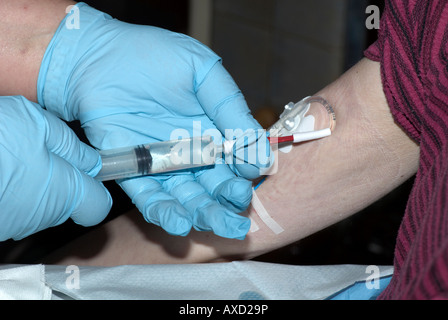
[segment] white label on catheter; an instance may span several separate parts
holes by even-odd
[[[264,207],[257,195],[255,191],[256,190],[253,190],[253,194],[252,205],[254,209],[263,222],[277,235],[285,231],[284,230],[273,218],[272,218]]]

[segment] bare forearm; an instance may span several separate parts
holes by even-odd
[[[296,146],[290,154],[282,156],[279,163],[280,167],[279,174],[271,177],[257,192],[267,211],[271,213],[279,224],[284,226],[285,232],[277,236],[267,230],[250,235],[248,240],[253,244],[248,256],[263,253],[300,239],[353,215],[382,197],[410,178],[418,170],[419,148],[396,124],[391,114],[382,88],[379,64],[365,59],[335,82],[317,94],[327,99],[336,109],[338,124],[333,136],[323,140]]]
[[[66,7],[76,3],[69,0],[4,0],[0,2],[0,95],[22,95],[33,101],[37,101],[37,81],[40,65],[47,46],[61,21],[66,14]]]
[[[337,116],[337,125],[333,135],[326,139],[295,146],[290,154],[280,154],[278,174],[269,177],[263,185],[257,190],[257,194],[267,211],[285,231],[277,235],[267,228],[252,208],[251,215],[260,227],[259,231],[249,234],[246,241],[246,246],[227,247],[228,254],[241,253],[242,257],[250,258],[278,248],[306,237],[346,218],[358,212],[390,192],[414,175],[418,168],[419,148],[395,122],[392,116],[383,91],[379,63],[364,59],[339,79],[316,94],[322,96],[334,106]]]

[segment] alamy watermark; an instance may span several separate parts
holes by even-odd
[[[379,30],[380,26],[381,12],[379,7],[375,5],[371,5],[367,7],[365,13],[369,15],[368,16],[365,23],[366,27],[369,31],[374,29]]]
[[[80,29],[80,11],[78,7],[74,5],[71,5],[66,8],[67,17],[66,18],[65,24],[66,28],[70,30],[75,29]]]
[[[226,129],[224,134],[216,128],[202,129],[200,121],[193,121],[193,128],[192,132],[182,128],[175,129],[171,133],[169,141],[179,141],[171,151],[170,160],[176,164],[192,164],[194,165],[204,163],[213,164],[218,159],[224,159],[223,163],[230,165],[252,165],[259,168],[262,175],[272,175],[276,173],[278,168],[278,148],[275,143],[269,143],[267,131],[263,129]],[[219,150],[219,154],[215,154],[215,150]],[[204,139],[207,137],[212,139],[210,140]]]
[[[78,266],[74,265],[70,265],[66,267],[65,273],[68,274],[68,275],[65,282],[66,288],[70,290],[79,290],[80,288],[80,270]]]
[[[379,7],[375,5],[368,5],[365,12],[368,16],[365,23],[366,28],[370,30],[374,29],[378,30],[380,27],[381,12]],[[66,7],[66,11],[67,15],[65,23],[66,28],[70,30],[75,29],[80,29],[80,9],[75,5],[71,5]]]
[[[368,274],[368,275],[365,282],[366,288],[370,290],[376,290],[380,289],[380,268],[375,265],[371,265],[366,267],[366,269],[365,273]]]

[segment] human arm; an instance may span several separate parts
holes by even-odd
[[[96,265],[106,265],[152,263],[189,263],[215,261],[220,259],[251,258],[287,245],[323,229],[356,213],[400,185],[416,172],[418,164],[419,148],[394,121],[383,92],[379,63],[364,59],[332,84],[323,89],[317,94],[323,97],[334,107],[337,117],[337,126],[332,136],[322,140],[296,145],[290,154],[279,154],[279,169],[277,174],[269,177],[256,192],[267,211],[285,231],[277,235],[264,225],[252,208],[248,208],[251,216],[260,227],[260,231],[249,233],[244,242],[220,239],[208,233],[191,233],[187,239],[180,240],[163,234],[151,226],[142,224],[134,212],[116,219],[88,236],[80,239],[58,253],[51,261],[64,264],[70,263]],[[89,243],[100,235],[100,239],[108,239],[89,252],[83,252],[82,245],[88,239]]]

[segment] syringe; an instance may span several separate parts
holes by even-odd
[[[100,181],[105,181],[136,177],[140,176],[165,173],[214,165],[217,158],[219,156],[218,149],[211,136],[204,136],[170,141],[147,144],[110,150],[100,151],[102,162],[102,169],[95,178]]]
[[[236,140],[226,140],[220,145],[215,142],[212,136],[203,136],[135,146],[110,150],[100,151],[103,166],[96,179],[102,181],[114,180],[149,175],[167,173],[209,166],[213,166],[219,158],[225,158],[228,154],[234,156],[234,148],[240,148],[244,157],[247,146],[243,137],[239,144]],[[295,105],[292,103],[288,104],[279,121],[269,129],[270,136],[268,138],[271,144],[291,144],[324,138],[331,135],[336,123],[336,117],[332,107],[322,97],[308,97]],[[316,102],[318,106],[317,110],[321,110],[322,114],[318,118],[323,125],[314,124],[314,115],[309,131],[301,131],[299,127],[302,123]],[[244,164],[249,159],[240,159]]]
[[[223,157],[228,154],[232,154],[235,141],[226,141],[221,145],[217,146],[211,136],[204,136],[149,144],[145,144],[129,147],[100,151],[102,163],[102,169],[95,178],[100,181],[105,181],[123,179],[149,175],[160,174],[209,166],[213,166],[218,158]],[[329,129],[312,132],[306,132],[280,138],[274,137],[269,138],[271,145],[273,144],[289,142],[294,143],[318,139],[332,135]]]

